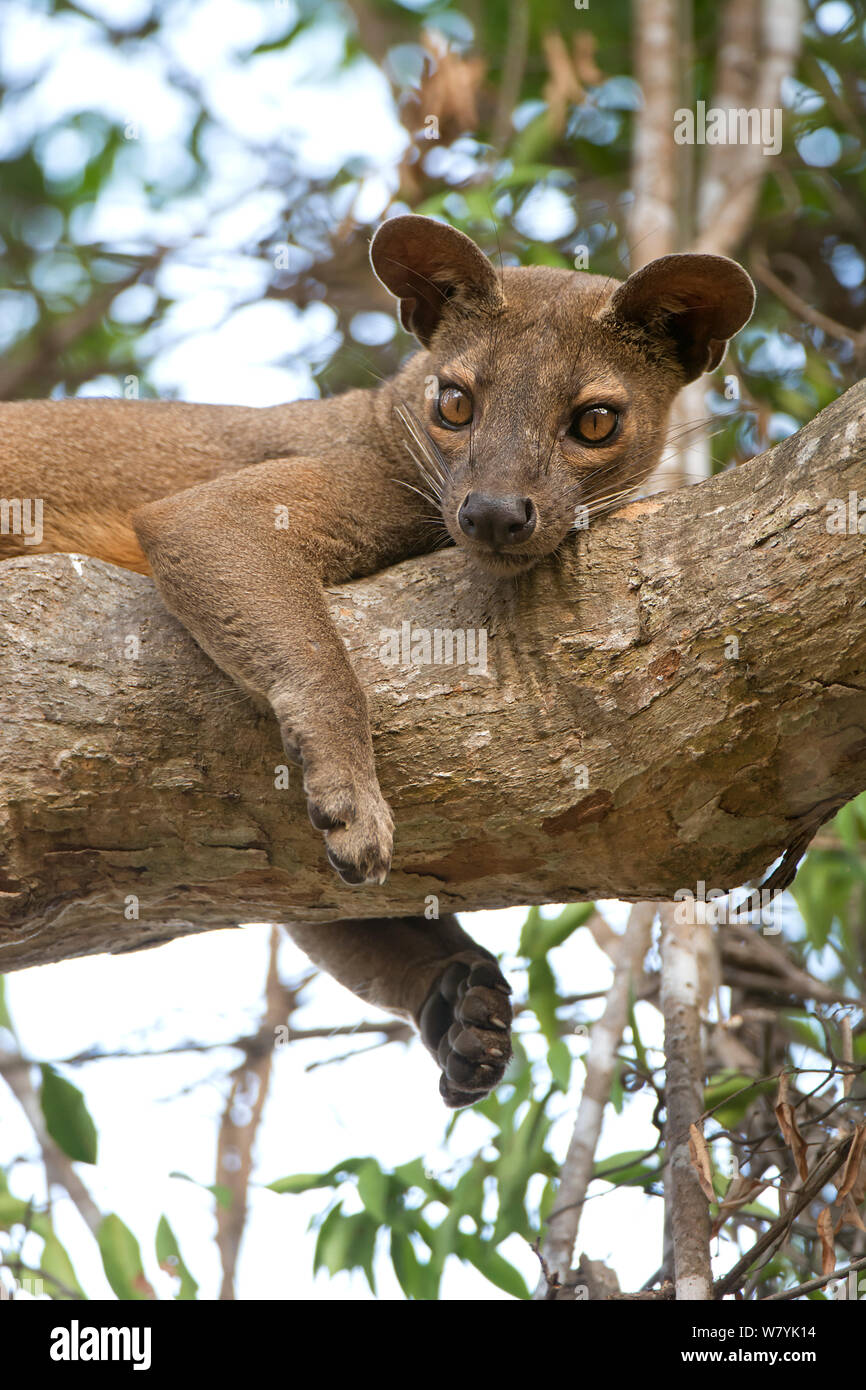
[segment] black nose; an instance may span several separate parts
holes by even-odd
[[[458,513],[458,521],[461,529],[467,537],[498,547],[515,545],[527,539],[535,528],[537,516],[531,499],[510,495],[494,495],[472,492],[465,499]]]

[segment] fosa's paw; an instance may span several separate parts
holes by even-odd
[[[312,825],[324,834],[327,856],[331,865],[346,884],[385,883],[391,864],[394,825],[390,810],[376,783],[362,788],[355,778],[340,779],[331,773],[320,780],[305,776],[305,790],[308,800],[308,811]]]
[[[502,1079],[511,1056],[510,1032],[512,1019],[510,988],[495,962],[487,957],[477,958],[467,961],[451,961],[432,989],[420,1013],[419,1028],[424,1043],[437,1059],[442,1072],[439,1089],[446,1106],[456,1109],[474,1104],[492,1091]]]

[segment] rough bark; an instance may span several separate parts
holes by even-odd
[[[690,1161],[690,1127],[699,1123],[703,1108],[703,1064],[700,1032],[701,984],[699,973],[700,937],[707,927],[697,924],[677,924],[672,907],[666,906],[661,913],[661,1007],[665,1022],[665,1060],[666,1160],[665,1199],[673,1248],[676,1300],[708,1300],[712,1295],[709,1205]]]
[[[368,691],[382,784],[398,821],[394,871],[385,887],[340,887],[308,822],[297,769],[284,791],[274,785],[283,758],[276,728],[209,661],[162,607],[148,579],[90,560],[38,555],[0,565],[0,970],[100,951],[135,949],[190,932],[255,920],[291,921],[424,912],[426,895],[437,895],[441,911],[593,898],[670,899],[679,888],[727,888],[755,878],[790,846],[792,862],[822,821],[866,784],[866,534],[830,532],[828,503],[866,497],[866,384],[860,382],[794,438],[753,462],[680,493],[636,502],[574,537],[557,558],[513,584],[481,580],[458,551],[425,556],[334,592],[333,612]],[[380,629],[419,628],[488,629],[488,676],[447,665],[383,665]]]

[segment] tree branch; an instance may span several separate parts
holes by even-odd
[[[731,888],[756,877],[793,846],[774,883],[782,885],[817,827],[866,785],[866,604],[863,599],[866,517],[850,508],[866,495],[866,383],[859,383],[800,432],[757,460],[679,493],[641,500],[575,534],[556,558],[514,583],[487,581],[454,549],[420,558],[334,591],[332,611],[368,693],[383,790],[394,806],[397,828],[394,869],[387,885],[356,890],[338,884],[307,818],[297,769],[280,790],[281,749],[276,725],[218,671],[162,606],[149,579],[88,559],[37,555],[0,564],[0,971],[106,950],[134,950],[192,932],[250,921],[327,921],[349,916],[421,914],[433,894],[441,911],[599,898],[669,900],[680,887]],[[487,631],[487,676],[470,664],[383,665],[381,632],[422,629]],[[827,529],[843,505],[855,531]]]
[[[635,76],[642,93],[642,106],[635,118],[632,143],[631,180],[634,196],[629,222],[629,237],[632,272],[653,259],[677,249],[677,202],[676,191],[677,147],[674,141],[674,111],[677,106],[678,66],[678,15],[675,0],[636,0],[632,7],[632,40]]]
[[[732,255],[751,224],[764,179],[770,171],[762,145],[754,142],[734,146],[735,158],[715,157],[707,161],[707,178],[699,192],[699,236],[693,250],[715,254]],[[795,72],[801,44],[803,9],[801,0],[760,0],[760,21],[762,46],[751,106],[761,111],[779,110],[783,81]],[[719,104],[734,100],[735,85],[726,77]]]
[[[710,1227],[708,1204],[690,1160],[689,1139],[691,1126],[699,1121],[703,1105],[703,1067],[700,1021],[703,989],[700,970],[701,938],[707,935],[707,926],[678,924],[671,904],[661,910],[661,1006],[665,1022],[665,1129],[666,1163],[665,1197],[674,1261],[676,1300],[706,1300],[711,1296]]]
[[[570,1271],[583,1206],[592,1177],[605,1107],[610,1097],[611,1082],[628,1015],[630,995],[640,979],[644,959],[651,944],[652,928],[656,913],[653,904],[641,903],[632,908],[625,934],[619,938],[614,976],[602,1016],[593,1026],[586,1062],[586,1077],[566,1158],[561,1169],[554,1210],[549,1219],[542,1261],[542,1278],[535,1293],[537,1299],[546,1297],[550,1271],[559,1283],[565,1283]]]

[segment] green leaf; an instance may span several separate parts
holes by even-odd
[[[558,1188],[557,1181],[551,1177],[546,1180],[539,1204],[539,1223],[543,1225],[547,1222],[553,1209]]]
[[[46,1275],[54,1276],[64,1288],[56,1288],[56,1297],[59,1301],[70,1297],[66,1290],[82,1299],[87,1298],[77,1279],[69,1254],[53,1232],[45,1238],[43,1250],[39,1260],[40,1267]]]
[[[502,1156],[495,1166],[499,1197],[499,1208],[496,1219],[493,1238],[496,1245],[512,1232],[531,1240],[531,1227],[525,1207],[525,1195],[529,1180],[535,1173],[549,1170],[545,1162],[544,1143],[552,1121],[545,1111],[546,1100],[537,1100],[530,1103],[516,1132],[503,1147]]]
[[[5,976],[0,975],[0,1027],[6,1028],[14,1037],[16,1036],[13,1023],[6,1000],[6,981]]]
[[[556,918],[542,921],[539,937],[539,946],[542,951],[547,952],[561,945],[591,918],[595,910],[595,902],[572,904],[564,908]]]
[[[625,1092],[623,1084],[623,1066],[618,1058],[612,1070],[609,1094],[609,1101],[617,1115],[623,1113],[625,1098]]]
[[[448,1255],[454,1253],[458,1237],[459,1223],[462,1216],[469,1216],[477,1225],[481,1223],[484,1189],[485,1166],[477,1159],[461,1176],[450,1197],[447,1214],[433,1233],[433,1252],[441,1267]]]
[[[759,1096],[774,1094],[778,1084],[775,1078],[759,1082],[754,1078],[734,1070],[722,1071],[710,1078],[704,1093],[704,1110],[714,1110],[713,1119],[725,1129],[735,1128],[741,1121],[749,1108]],[[718,1109],[713,1108],[727,1101]]]
[[[569,1088],[572,1059],[567,1043],[564,1039],[559,1038],[548,1048],[548,1065],[554,1079],[563,1092],[567,1092]]]
[[[80,1090],[60,1075],[49,1065],[43,1063],[41,1067],[42,1079],[40,1101],[48,1132],[62,1150],[72,1159],[93,1164],[97,1162],[98,1139],[95,1125],[87,1110],[83,1096]]]
[[[551,1044],[559,1039],[559,1029],[556,1011],[560,1001],[553,972],[545,957],[531,960],[528,973],[528,1003],[538,1019],[539,1024],[546,1039]]]
[[[332,1173],[323,1173],[317,1174],[301,1173],[284,1177],[266,1185],[268,1189],[280,1194],[295,1194],[318,1188],[335,1186],[335,1181]]]
[[[593,1168],[593,1179],[602,1179],[613,1183],[616,1187],[625,1186],[639,1186],[645,1188],[659,1179],[661,1168],[661,1162],[658,1154],[647,1157],[645,1149],[621,1152],[596,1162]]]
[[[358,1174],[358,1191],[366,1209],[381,1223],[387,1222],[390,1190],[389,1176],[384,1173],[374,1158],[369,1158]]]
[[[248,55],[250,59],[259,55],[278,51],[290,46],[306,26],[300,22],[294,22],[286,33],[275,39],[261,42],[252,49]]]
[[[533,958],[537,953],[537,944],[543,924],[539,907],[533,906],[528,909],[526,918],[522,926],[518,947],[518,954],[528,958]]]
[[[426,1194],[428,1199],[441,1201],[446,1204],[450,1198],[450,1191],[444,1185],[428,1175],[423,1159],[419,1157],[396,1167],[393,1171],[394,1178],[402,1185],[404,1192],[413,1187],[417,1188]]]
[[[354,1227],[354,1233],[350,1244],[347,1267],[351,1269],[358,1267],[363,1270],[372,1294],[377,1294],[373,1265],[376,1239],[380,1228],[377,1221],[364,1211],[349,1218]]]
[[[461,1235],[458,1250],[459,1257],[469,1262],[492,1283],[497,1287],[519,1299],[530,1299],[530,1293],[522,1276],[491,1244],[476,1236]]]
[[[166,1217],[162,1214],[158,1225],[155,1244],[158,1263],[167,1272],[180,1279],[180,1286],[175,1296],[177,1301],[195,1300],[199,1286],[182,1259],[175,1235]]]
[[[343,1213],[341,1203],[337,1203],[325,1217],[320,1226],[314,1252],[313,1266],[314,1274],[324,1267],[332,1274],[343,1267],[343,1260],[349,1247],[351,1233],[347,1228],[346,1219]]]
[[[314,1255],[314,1273],[324,1266],[332,1276],[343,1270],[362,1268],[373,1292],[376,1293],[372,1262],[376,1238],[379,1228],[378,1223],[365,1212],[347,1216],[339,1204],[330,1212],[321,1225]]]
[[[817,950],[822,950],[827,942],[835,920],[846,921],[854,884],[860,876],[858,862],[854,856],[833,851],[812,850],[800,866],[791,890],[805,923],[810,944]]]
[[[10,1230],[14,1225],[26,1222],[28,1213],[31,1209],[30,1204],[13,1196],[7,1191],[0,1193],[0,1230]]]
[[[101,1223],[97,1237],[106,1277],[117,1297],[123,1301],[140,1301],[156,1298],[153,1289],[145,1278],[139,1245],[134,1235],[117,1215],[111,1213]]]
[[[861,854],[866,836],[866,792],[861,794],[839,810],[831,824],[849,850],[856,854]]]
[[[629,993],[629,1021],[636,1058],[642,1070],[648,1074],[651,1070],[645,1049],[643,1045],[636,1018],[634,993],[630,986]]]
[[[408,1234],[395,1229],[391,1231],[390,1254],[393,1268],[400,1286],[407,1298],[422,1300],[426,1298],[426,1269],[419,1259]]]
[[[225,1184],[205,1184],[198,1181],[189,1175],[177,1170],[172,1170],[168,1176],[189,1182],[214,1196],[219,1205],[226,1210],[231,1208],[233,1200],[231,1191]]]

